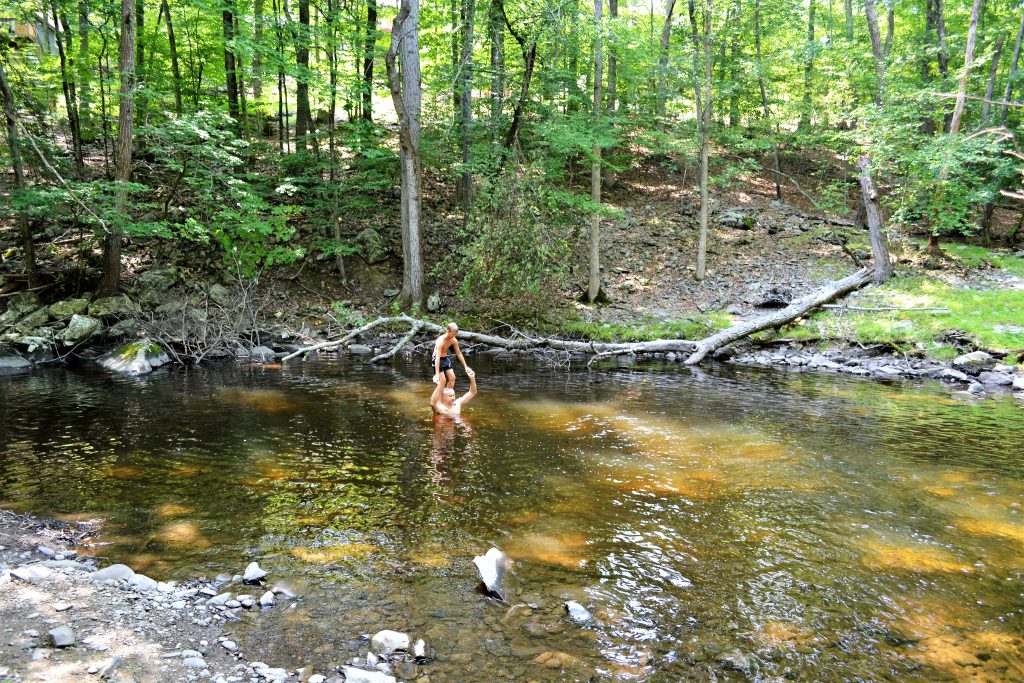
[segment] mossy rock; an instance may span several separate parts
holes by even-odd
[[[108,354],[100,360],[101,366],[112,371],[131,376],[146,374],[170,362],[170,359],[159,344],[150,339],[141,339],[123,345]]]
[[[73,298],[52,304],[49,308],[50,315],[57,319],[68,318],[73,315],[85,313],[89,306],[89,300],[82,298]]]
[[[138,313],[138,307],[126,296],[120,295],[98,299],[90,304],[88,310],[90,316],[99,317],[128,317]]]
[[[102,322],[96,318],[82,315],[73,315],[67,327],[61,336],[66,346],[73,345],[84,341],[98,332],[102,329]]]
[[[40,308],[19,320],[16,327],[22,331],[27,331],[45,325],[50,319],[50,315],[47,308]]]
[[[391,254],[390,246],[377,230],[370,228],[366,228],[356,235],[355,242],[357,251],[362,258],[369,264],[374,264],[382,262],[388,259]]]

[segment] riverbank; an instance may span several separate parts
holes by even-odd
[[[4,683],[49,683],[72,680],[126,683],[173,682],[209,680],[219,683],[294,681],[305,683],[384,683],[397,680],[386,673],[392,666],[414,674],[410,680],[429,683],[430,677],[406,662],[414,656],[388,650],[360,663],[380,666],[366,670],[346,665],[344,679],[333,672],[316,672],[310,667],[287,669],[248,659],[232,636],[232,627],[244,619],[259,619],[262,611],[293,609],[301,599],[283,582],[276,582],[253,562],[237,575],[158,582],[120,563],[101,568],[96,558],[79,554],[78,543],[99,531],[99,522],[65,523],[0,510],[0,680]]]

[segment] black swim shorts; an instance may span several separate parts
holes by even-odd
[[[445,356],[440,358],[440,362],[438,366],[440,373],[453,368],[450,354]],[[433,369],[435,363],[436,357],[432,357],[431,362],[431,368]]]

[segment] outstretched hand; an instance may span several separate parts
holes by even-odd
[[[471,368],[467,367],[466,366],[465,370],[467,377],[472,378],[470,379],[475,378],[475,373]]]

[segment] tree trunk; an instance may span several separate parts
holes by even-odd
[[[13,98],[2,63],[0,63],[0,94],[3,98],[5,118],[7,126],[7,140],[15,178],[15,186],[20,192],[25,190],[25,183],[23,166],[17,129],[17,122]],[[18,229],[22,244],[23,258],[29,289],[34,288],[38,283],[38,275],[35,261],[34,248],[31,231],[27,215],[23,211],[19,211],[16,218]]]
[[[504,146],[506,151],[512,150],[517,144],[523,116],[528,98],[530,85],[536,59],[537,45],[535,40],[528,43],[523,35],[516,31],[510,22],[502,0],[492,0],[497,4],[506,27],[520,46],[524,62],[524,72],[519,95],[513,114],[512,121],[506,137]]]
[[[771,126],[771,116],[763,72],[764,66],[762,58],[761,39],[760,0],[754,0],[755,14],[755,39],[756,61],[759,88],[763,114],[766,126]],[[776,200],[781,202],[783,198],[781,186],[781,168],[777,142],[773,141],[772,148],[772,156],[775,184]]]
[[[666,115],[667,85],[667,78],[671,32],[671,24],[676,0],[667,0],[665,15],[662,28],[658,68],[657,93],[657,116],[663,120]]]
[[[1018,32],[1015,45],[1003,98],[1004,103],[1001,108],[1000,117],[1000,123],[1003,124],[1006,120],[1008,107],[1007,103],[1009,102],[1012,94],[1014,77],[1018,68],[1022,45],[1022,41],[1024,41],[1024,12],[1022,12],[1021,23]]]
[[[145,79],[145,49],[144,36],[145,0],[136,0],[135,5],[136,30],[135,37],[136,42],[135,49],[135,61],[136,81],[137,85],[143,83]]]
[[[262,44],[263,38],[263,32],[265,0],[254,0],[253,10],[254,14],[254,35],[253,39],[257,49],[254,50],[252,64],[252,80],[251,78],[254,106],[258,110],[262,100],[263,74],[262,55],[259,48]]]
[[[886,35],[883,46],[883,53],[887,60],[890,53],[894,35],[895,19],[895,8],[893,3],[888,7],[887,16],[887,26]]]
[[[462,0],[461,16],[463,22],[461,30],[462,42],[460,60],[459,89],[462,168],[460,183],[460,193],[463,211],[463,228],[467,227],[472,207],[472,173],[470,168],[471,154],[472,92],[475,0]]]
[[[491,0],[488,17],[491,48],[490,58],[491,76],[491,122],[493,139],[497,141],[499,137],[504,98],[504,28],[502,23],[500,7],[497,2]]]
[[[298,149],[306,150],[309,142],[309,135],[314,131],[309,98],[309,61],[310,25],[309,0],[299,0],[299,25],[296,37],[295,49],[297,69],[296,82],[296,140]]]
[[[688,366],[698,364],[709,354],[725,346],[762,330],[780,327],[806,315],[822,305],[862,287],[873,280],[872,270],[861,269],[847,277],[797,300],[786,307],[772,313],[726,329],[696,343],[695,348],[685,362]]]
[[[76,62],[78,68],[76,78],[78,85],[78,92],[80,124],[88,127],[91,114],[91,105],[90,80],[91,76],[88,58],[90,30],[88,3],[84,0],[79,0],[78,7],[78,56]]]
[[[82,147],[81,131],[75,86],[73,61],[68,54],[71,49],[71,33],[67,23],[59,19],[56,0],[50,0],[50,6],[55,29],[55,37],[58,50],[62,83],[72,144],[73,155],[77,176],[82,177],[84,170],[84,161]]]
[[[847,40],[852,41],[854,37],[854,20],[852,0],[845,0],[845,6],[846,34]]]
[[[1001,34],[997,40],[991,62],[989,77],[983,104],[982,119],[982,126],[987,125],[989,117],[991,100],[993,96],[1000,58],[1001,52],[1005,37]]]
[[[865,13],[872,45],[876,75],[876,87],[875,102],[876,106],[881,107],[884,99],[886,65],[883,47],[881,40],[874,0],[865,0]]]
[[[222,26],[224,41],[224,57],[228,100],[230,116],[235,120],[236,124],[240,121],[240,114],[235,54],[233,45],[234,35],[234,0],[226,0],[225,8],[222,13]]]
[[[373,73],[375,49],[377,37],[377,9],[376,0],[367,0],[366,39],[364,50],[363,63],[362,110],[362,118],[368,122],[372,122],[373,114]]]
[[[179,117],[182,113],[182,98],[181,77],[176,42],[170,10],[167,0],[161,0],[162,7],[168,38],[168,43],[170,55],[175,99],[175,111]]]
[[[609,17],[611,21],[612,28],[609,34],[608,56],[607,93],[605,97],[605,107],[608,117],[608,126],[614,126],[614,119],[617,108],[617,66],[615,36],[615,27],[618,16],[618,0],[608,0],[609,6]],[[614,184],[614,172],[611,167],[605,165],[602,169],[602,180],[604,188],[611,189]],[[607,149],[602,152],[606,154],[611,150]]]
[[[390,90],[399,121],[399,130],[401,177],[401,216],[403,244],[403,287],[399,297],[406,307],[422,305],[424,273],[421,255],[420,216],[420,169],[419,146],[420,138],[421,90],[418,31],[419,25],[419,0],[403,0],[393,25],[390,45],[385,59]],[[395,61],[401,55],[401,75]]]
[[[691,27],[691,38],[693,42],[694,82],[696,96],[695,100],[700,148],[700,164],[699,177],[700,199],[698,248],[696,258],[695,279],[702,281],[706,274],[706,258],[710,210],[709,177],[709,157],[712,102],[712,60],[711,39],[712,17],[712,0],[705,0],[703,10],[703,37],[698,33],[698,29],[694,1],[690,0],[688,5]],[[703,69],[700,68],[700,55],[703,55]]]
[[[120,45],[120,95],[115,179],[121,186],[117,189],[115,203],[116,211],[123,216],[126,211],[127,191],[122,184],[130,182],[132,169],[132,148],[135,80],[135,31],[136,25],[134,0],[121,0]],[[119,284],[121,264],[120,260],[122,236],[120,228],[115,222],[104,239],[102,279],[98,290],[101,295],[110,296],[116,292]]]
[[[803,94],[803,104],[797,130],[804,130],[809,126],[812,107],[812,84],[815,52],[816,48],[815,39],[815,0],[810,0],[809,7],[807,39],[806,50],[807,50],[804,73]]]
[[[882,283],[891,277],[893,271],[883,230],[883,221],[877,193],[871,176],[870,157],[862,156],[859,160],[857,165],[860,170],[860,182],[862,194],[862,199],[870,234],[874,264],[874,278],[876,283]]]
[[[967,84],[973,62],[981,0],[974,0],[971,15],[965,57],[965,63],[959,81],[956,101],[949,126],[949,133],[953,135],[958,134],[966,101]]]
[[[594,134],[597,135],[600,128],[602,115],[603,43],[602,0],[594,0],[595,33],[594,48],[593,97]],[[587,298],[590,303],[596,302],[600,293],[600,228],[601,222],[600,215],[596,209],[591,218],[589,233],[589,273]],[[602,187],[601,170],[601,149],[596,140],[592,148],[591,183],[591,199],[596,206],[600,208]]]

